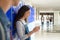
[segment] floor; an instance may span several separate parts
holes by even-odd
[[[44,30],[41,30],[41,28],[40,29],[39,31],[35,33],[32,35],[31,36],[31,40],[60,40],[60,33],[52,32],[47,32],[47,30],[45,30],[46,28],[45,29],[46,25],[44,28]],[[28,25],[30,31],[32,31],[35,26],[39,25],[39,23],[36,24],[36,22],[33,22]],[[39,22],[38,20],[37,22]],[[41,24],[40,26],[41,27]],[[52,30],[52,29],[51,28],[51,30]]]
[[[42,32],[38,32],[36,33],[31,36],[31,40],[60,40],[60,33],[52,33]]]

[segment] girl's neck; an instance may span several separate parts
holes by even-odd
[[[22,19],[21,17],[21,20],[25,20],[24,16]]]

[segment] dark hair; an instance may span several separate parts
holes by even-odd
[[[29,6],[25,5],[23,6],[19,9],[17,14],[15,18],[14,25],[16,29],[16,22],[23,17],[26,11],[30,10]],[[25,20],[26,20],[26,19],[25,18]]]

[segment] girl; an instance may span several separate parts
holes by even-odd
[[[35,27],[31,32],[29,32],[27,24],[27,19],[30,14],[30,8],[27,6],[26,5],[22,6],[18,11],[18,15],[17,13],[15,21],[15,26],[17,29],[18,37],[19,35],[20,40],[31,40],[30,37],[33,33],[37,32],[40,28],[39,26]]]

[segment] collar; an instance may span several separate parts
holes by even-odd
[[[20,19],[21,20],[23,24],[28,24],[24,21],[26,20]]]

